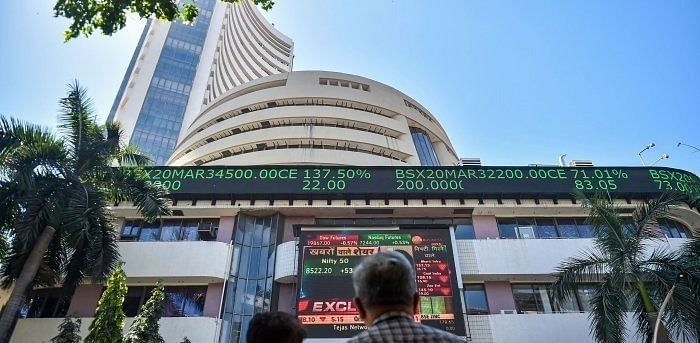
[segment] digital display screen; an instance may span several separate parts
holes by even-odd
[[[173,193],[193,194],[274,195],[319,198],[323,196],[361,196],[403,197],[411,195],[433,195],[443,197],[491,197],[509,195],[524,197],[553,195],[570,196],[577,191],[588,193],[606,193],[612,196],[647,196],[670,191],[683,192],[700,192],[698,177],[689,172],[671,168],[621,167],[583,167],[577,168],[555,167],[336,167],[314,166],[293,167],[275,166],[234,166],[230,167],[150,167],[142,170],[150,182],[163,186]]]
[[[299,320],[306,328],[310,338],[344,338],[351,337],[366,329],[353,303],[354,291],[352,284],[352,269],[359,264],[363,257],[382,251],[394,250],[403,254],[412,264],[416,273],[417,292],[419,293],[419,312],[414,317],[414,321],[465,337],[465,327],[461,302],[454,265],[453,252],[449,229],[410,229],[392,230],[388,229],[322,230],[308,230],[301,229],[299,243],[298,294],[297,308]]]

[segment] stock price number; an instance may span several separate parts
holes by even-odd
[[[575,180],[574,182],[576,189],[581,190],[615,190],[618,188],[614,180],[610,179],[605,180],[597,180],[599,181],[591,180]]]
[[[304,271],[306,275],[328,274],[332,274],[332,268],[328,267],[306,267]]]

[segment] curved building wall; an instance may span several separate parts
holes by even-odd
[[[248,1],[242,1],[228,6],[225,13],[207,88],[204,103],[208,103],[232,88],[255,79],[275,74],[289,72],[291,68],[293,56],[293,41],[277,30],[264,19],[256,7]]]
[[[391,87],[366,78],[342,73],[319,71],[304,71],[269,76],[250,81],[223,94],[207,106],[185,131],[169,162],[172,166],[199,165],[317,164],[336,165],[421,165],[421,159],[411,132],[422,132],[421,151],[430,148],[433,158],[430,165],[456,165],[458,160],[445,131],[431,113],[408,96]]]

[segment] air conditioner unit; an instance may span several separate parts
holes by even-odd
[[[570,167],[593,167],[594,165],[592,161],[588,160],[571,160],[569,164]]]
[[[503,314],[517,314],[517,310],[501,310],[500,313]]]
[[[482,164],[480,158],[461,158],[459,161],[459,166],[481,166]]]
[[[200,222],[198,226],[198,230],[197,230],[200,236],[200,237],[205,238],[212,239],[216,238],[218,230],[218,227],[214,226],[214,223],[210,222]]]

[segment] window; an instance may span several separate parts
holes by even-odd
[[[595,290],[594,286],[590,285],[579,285],[576,290],[576,296],[579,304],[582,311],[591,311],[591,301]]]
[[[563,238],[579,238],[579,233],[577,229],[576,222],[575,218],[557,218],[557,225],[559,232],[559,236]]]
[[[586,223],[586,219],[584,218],[576,218],[576,222],[579,234],[579,237],[584,238],[591,238],[595,236],[595,232],[594,227]]]
[[[470,224],[460,224],[456,225],[455,230],[455,238],[458,239],[476,239],[473,224],[469,223]]]
[[[197,219],[169,219],[152,223],[147,223],[140,220],[126,220],[121,235],[121,241],[178,241],[185,240],[189,241],[202,240],[215,240],[217,235],[219,220],[218,218],[199,218]]]
[[[160,236],[160,225],[158,222],[150,223],[146,223],[144,222],[141,227],[139,238],[139,241],[155,241],[159,240]]]
[[[204,304],[206,296],[207,286],[164,286],[165,300],[163,317],[198,317],[203,315]],[[124,312],[127,317],[133,317],[137,315],[140,308],[150,297],[151,293],[154,288],[153,286],[129,286],[127,293],[122,306]]]
[[[165,220],[162,227],[161,238],[162,241],[175,241],[180,239],[181,220]]]
[[[517,221],[514,219],[498,219],[498,225],[500,234],[500,238],[513,239],[518,238],[516,233]]]
[[[558,238],[557,230],[554,219],[545,219],[537,218],[536,221],[536,234],[537,238]]]
[[[682,224],[678,222],[672,220],[664,219],[660,219],[659,222],[659,226],[661,231],[666,238],[692,238],[692,235],[689,229]]]
[[[28,296],[27,296],[23,305],[20,309],[19,318],[55,318],[64,317],[67,313],[68,308],[71,300],[68,296],[64,296],[61,288],[49,288],[45,289],[32,290]]]
[[[489,314],[489,311],[487,299],[483,284],[479,284],[477,285],[464,285],[464,297],[466,305],[466,313],[469,315],[482,315]]]
[[[564,304],[555,305],[550,284],[513,284],[512,289],[517,311],[524,314],[535,313],[572,312],[590,311],[590,300],[594,292],[594,286],[585,284],[577,286],[573,296],[565,300]]]
[[[551,299],[546,285],[530,284],[519,284],[512,286],[513,294],[518,313],[523,313],[527,314],[532,313],[550,313],[554,312]]]
[[[424,130],[414,127],[410,127],[410,129],[414,144],[418,154],[418,156],[422,166],[439,166],[440,164],[435,151],[433,145],[429,136]]]
[[[165,287],[165,303],[163,316],[168,317],[198,317],[203,315],[204,303],[206,295],[206,286],[185,286],[181,287]]]
[[[509,238],[530,239],[534,238],[541,239],[572,238],[590,238],[595,235],[593,226],[586,224],[586,218],[538,218],[534,219],[530,218],[499,218],[498,222],[500,238]]]

